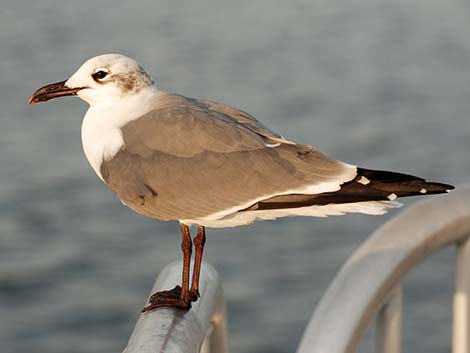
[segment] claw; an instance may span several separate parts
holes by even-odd
[[[142,312],[146,312],[162,307],[170,307],[177,308],[188,311],[191,307],[191,303],[189,300],[187,303],[183,300],[181,299],[177,299],[169,297],[160,297],[159,299],[151,303],[147,306],[142,309]]]
[[[192,302],[196,302],[200,296],[200,294],[198,290],[191,290],[189,295],[190,299]]]
[[[161,297],[171,297],[176,299],[180,298],[182,287],[178,285],[173,288],[174,289],[161,291],[155,293],[151,295],[149,299],[149,303],[151,303]]]

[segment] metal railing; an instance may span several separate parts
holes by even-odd
[[[193,304],[191,310],[187,311],[169,308],[162,308],[141,314],[128,343],[123,353],[211,353],[228,353],[225,306],[222,288],[216,270],[207,263],[203,263],[201,269],[200,288],[201,298]],[[181,281],[182,266],[181,262],[176,262],[166,266],[160,273],[156,280],[152,293],[161,290],[172,288]]]
[[[426,199],[409,207],[374,232],[347,261],[343,266],[318,305],[305,331],[297,353],[355,353],[363,335],[377,316],[376,351],[383,353],[399,353],[401,344],[402,285],[403,277],[427,256],[451,244],[457,244],[455,290],[453,300],[453,330],[452,353],[470,353],[470,185],[460,187],[448,194]]]
[[[377,317],[376,350],[382,353],[399,353],[401,345],[402,288],[403,277],[426,257],[448,245],[457,244],[456,267],[456,282],[453,303],[453,353],[470,353],[470,184],[458,188],[450,194],[438,196],[419,202],[409,207],[375,231],[345,263],[323,297],[312,316],[296,353],[354,353],[373,319]],[[188,312],[175,309],[163,308],[141,315],[124,353],[228,353],[226,327],[225,306],[220,282],[214,268],[204,262],[201,272],[200,287],[201,297]],[[159,274],[152,292],[172,287],[180,281],[181,263],[177,262],[169,265]]]

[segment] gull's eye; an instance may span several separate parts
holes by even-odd
[[[92,74],[93,79],[96,81],[98,81],[104,79],[108,74],[109,73],[103,70],[100,70]]]

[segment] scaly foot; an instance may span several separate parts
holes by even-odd
[[[181,286],[177,286],[171,290],[162,291],[155,293],[150,297],[149,301],[149,305],[143,308],[142,312],[147,312],[157,308],[164,307],[173,307],[185,310],[189,310],[191,307],[191,300],[186,301],[181,298]]]

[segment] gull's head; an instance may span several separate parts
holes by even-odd
[[[30,104],[48,100],[59,97],[76,95],[87,102],[91,105],[98,104],[110,104],[123,98],[137,94],[143,90],[156,89],[153,81],[138,62],[132,59],[118,54],[106,54],[91,58],[87,61],[67,80],[47,85],[39,89],[33,94],[29,100]]]

